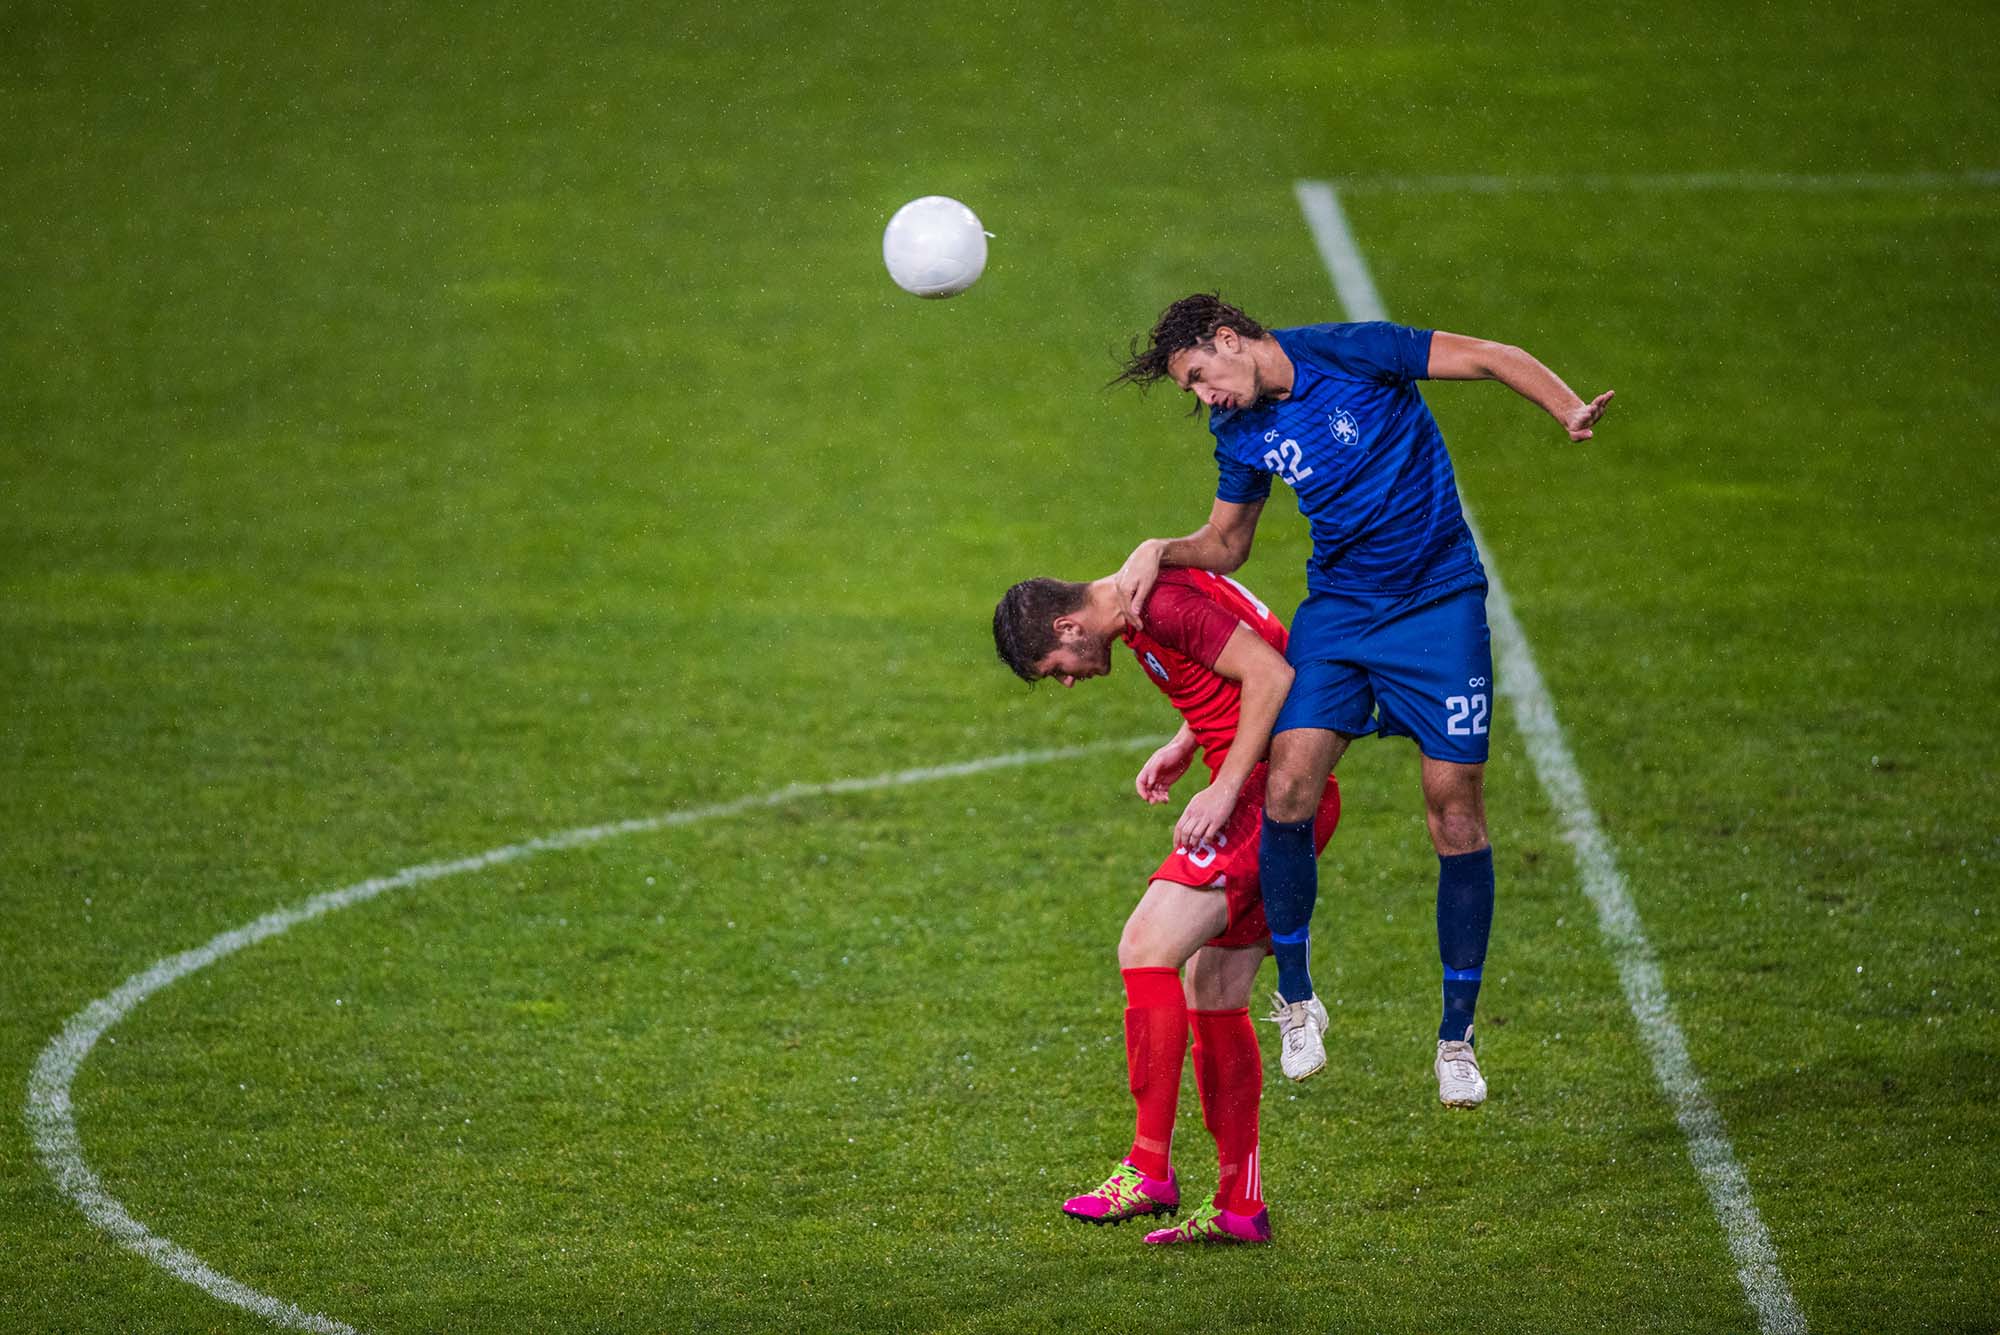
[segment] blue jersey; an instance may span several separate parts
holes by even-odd
[[[1217,499],[1245,504],[1266,499],[1274,474],[1292,486],[1314,543],[1306,574],[1309,590],[1337,594],[1399,593],[1421,588],[1469,587],[1486,579],[1458,499],[1453,471],[1441,434],[1414,382],[1427,376],[1432,333],[1383,322],[1325,324],[1271,331],[1294,366],[1295,380],[1289,398],[1210,415],[1220,475]]]

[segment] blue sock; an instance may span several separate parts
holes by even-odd
[[[1470,1035],[1491,927],[1495,897],[1495,882],[1491,846],[1478,852],[1440,857],[1436,915],[1440,955],[1444,967],[1442,989],[1443,1002],[1439,1040],[1464,1040]]]
[[[1313,820],[1278,822],[1265,815],[1262,826],[1259,859],[1261,891],[1279,974],[1279,990],[1287,1002],[1305,1001],[1314,995],[1309,966],[1309,925],[1316,901],[1317,875]]]

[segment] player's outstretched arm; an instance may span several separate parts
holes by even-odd
[[[1234,811],[1242,786],[1268,749],[1271,728],[1293,682],[1293,669],[1282,655],[1249,626],[1239,623],[1213,666],[1216,673],[1241,685],[1238,726],[1226,760],[1209,786],[1191,800],[1176,825],[1175,834],[1178,845],[1192,847],[1223,829]]]
[[[1144,764],[1135,781],[1135,788],[1140,798],[1150,804],[1162,804],[1169,800],[1173,785],[1186,773],[1197,751],[1197,738],[1191,727],[1184,721],[1174,738],[1154,752]]]
[[[1264,501],[1237,503],[1215,500],[1209,519],[1197,532],[1178,539],[1147,539],[1133,551],[1114,578],[1124,609],[1134,624],[1143,629],[1142,609],[1163,566],[1202,569],[1226,574],[1240,567],[1248,557]]]
[[[1592,438],[1594,425],[1602,416],[1616,392],[1607,391],[1586,403],[1544,363],[1518,347],[1436,330],[1432,337],[1428,378],[1451,380],[1496,379],[1537,404],[1563,425],[1573,442]]]

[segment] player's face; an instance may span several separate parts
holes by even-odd
[[[1065,688],[1073,687],[1076,681],[1106,675],[1110,670],[1110,640],[1108,636],[1092,636],[1084,632],[1064,630],[1058,647],[1043,658],[1036,666],[1040,677],[1057,679]]]
[[[1266,396],[1266,388],[1246,344],[1233,330],[1224,327],[1216,331],[1216,337],[1209,343],[1174,354],[1168,364],[1169,374],[1182,390],[1192,393],[1211,409],[1231,410],[1250,407]]]

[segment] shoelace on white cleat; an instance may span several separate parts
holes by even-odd
[[[1475,1051],[1466,1043],[1448,1043],[1440,1051],[1438,1057],[1450,1078],[1470,1084],[1480,1081],[1480,1076]]]
[[[1274,994],[1273,999],[1274,1011],[1265,1021],[1296,1030],[1311,1023],[1310,998],[1304,1001],[1287,1003],[1282,998],[1282,994]],[[1298,1018],[1293,1020],[1294,1012]]]

